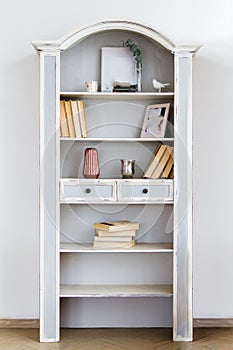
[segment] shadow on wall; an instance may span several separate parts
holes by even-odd
[[[1,208],[1,252],[0,273],[1,277],[0,304],[1,316],[9,318],[18,315],[33,317],[38,314],[39,294],[39,208],[39,92],[39,64],[38,57],[32,47],[28,49],[29,55],[25,56],[13,55],[2,63],[3,70],[1,76],[1,80],[4,86],[4,91],[1,95],[1,113],[2,117],[1,136],[2,147],[0,147],[1,169],[1,183],[0,187],[1,199],[4,204]]]
[[[221,163],[224,163],[225,170],[228,169],[227,174],[232,173],[233,169],[233,165],[229,161],[229,154],[225,151],[233,148],[233,139],[232,135],[233,125],[232,109],[233,93],[233,43],[224,43],[222,42],[204,46],[194,60],[193,89],[193,133],[194,155],[194,178],[199,177],[200,182],[205,174],[206,177],[220,175],[225,176],[227,172],[222,172],[221,168],[216,166],[216,159],[221,159]]]
[[[231,154],[233,146],[233,43],[232,38],[224,41],[211,43],[202,47],[194,62],[193,101],[193,174],[194,186],[193,190],[194,198],[193,206],[194,210],[194,294],[194,317],[230,317],[233,313],[232,299],[233,289],[233,281],[229,274],[229,261],[232,261],[232,247],[233,243],[232,230],[232,209],[233,187],[231,179],[233,172],[233,163]]]

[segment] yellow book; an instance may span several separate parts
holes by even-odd
[[[66,101],[62,100],[60,102],[60,136],[63,137],[69,137],[69,131],[68,127],[66,114],[65,107],[65,102]]]
[[[153,173],[158,165],[163,155],[166,150],[166,145],[159,145],[155,153],[149,166],[146,170],[143,176],[145,178],[151,178]]]
[[[74,138],[76,137],[74,125],[73,121],[71,105],[71,101],[65,101],[65,108],[67,119],[68,126],[69,130],[70,137]]]
[[[134,240],[131,242],[102,242],[94,241],[93,243],[93,247],[100,248],[98,249],[105,248],[110,248],[108,249],[117,248],[129,248],[133,247],[136,243],[136,241]]]
[[[136,230],[129,230],[113,232],[110,232],[102,230],[96,229],[96,235],[100,237],[127,237],[131,236],[132,237],[136,235]]]
[[[77,100],[79,114],[79,118],[81,130],[81,133],[83,138],[87,138],[88,136],[87,126],[86,119],[85,106],[83,101],[81,100]]]
[[[135,230],[139,229],[140,224],[135,222],[125,221],[108,221],[110,222],[105,222],[95,223],[93,228],[109,232],[123,231],[130,230]]]
[[[158,164],[151,177],[152,179],[156,179],[160,178],[161,175],[167,163],[170,156],[170,147],[168,146],[166,146],[166,149],[163,155]]]
[[[169,177],[170,179],[174,179],[174,164],[169,175]]]
[[[161,178],[166,179],[168,178],[174,163],[173,154],[174,149],[172,146],[170,156],[168,161],[163,171]]]

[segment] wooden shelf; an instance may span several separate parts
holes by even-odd
[[[173,205],[175,201],[171,200],[149,200],[143,199],[139,201],[140,200],[125,200],[119,201],[121,200],[116,201],[105,199],[99,199],[101,200],[95,199],[91,200],[83,199],[75,199],[73,200],[69,199],[67,200],[61,200],[58,202],[62,205],[66,205],[89,204],[97,204],[123,205],[130,205],[128,204],[137,205],[153,204],[162,205]]]
[[[61,93],[60,91],[60,96],[64,98],[73,98],[98,99],[107,99],[112,100],[110,99],[123,100],[148,100],[153,99],[160,100],[164,99],[173,98],[174,96],[174,92],[164,92],[160,93],[152,92],[142,92],[138,93],[138,92],[134,93],[126,92],[122,93],[112,92],[114,93],[102,92],[93,93],[85,92],[76,92],[62,91]]]
[[[116,137],[108,138],[105,137],[101,138],[77,138],[65,137],[61,137],[60,139],[61,141],[65,141],[92,142],[142,142],[140,143],[149,142],[173,142],[174,140],[174,138],[120,138]]]
[[[85,184],[83,185],[90,183],[95,184],[103,182],[104,183],[112,183],[113,181],[117,181],[121,183],[126,183],[130,181],[136,184],[140,184],[144,185],[149,184],[154,184],[159,183],[157,184],[169,183],[169,184],[173,183],[174,180],[172,179],[165,179],[157,178],[159,179],[141,178],[119,178],[113,177],[115,178],[99,178],[95,179],[91,178],[60,178],[61,183],[62,181],[63,180],[68,181],[72,183],[72,182],[76,183],[77,182],[80,184]]]
[[[60,297],[66,298],[69,297],[114,297],[172,297],[172,285],[60,285]]]
[[[72,243],[61,243],[60,246],[60,252],[63,253],[172,253],[173,251],[173,244],[171,243],[139,243],[137,244],[133,247],[127,249],[119,248],[96,248],[91,245],[84,245]]]

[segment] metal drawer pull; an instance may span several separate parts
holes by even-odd
[[[148,192],[148,189],[146,188],[145,188],[141,191],[145,194],[149,193]]]
[[[86,188],[85,192],[88,194],[91,193],[91,189],[90,188]]]

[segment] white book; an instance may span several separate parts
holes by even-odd
[[[106,237],[118,237],[131,236],[131,237],[136,235],[136,230],[129,230],[114,232],[110,232],[96,229],[96,234],[97,236]]]
[[[87,126],[86,119],[85,106],[83,101],[81,100],[77,100],[78,109],[79,117],[81,132],[83,138],[87,138],[88,136]]]
[[[132,236],[125,236],[121,237],[113,236],[114,237],[106,236],[95,236],[94,239],[94,241],[107,242],[131,242],[133,240]]]
[[[100,242],[94,241],[93,243],[93,247],[100,248],[110,248],[108,249],[117,248],[128,248],[132,247],[137,243],[134,240],[130,242]]]
[[[76,135],[77,138],[81,138],[82,137],[81,132],[80,122],[79,117],[77,101],[75,101],[71,100],[71,105],[73,121]]]

